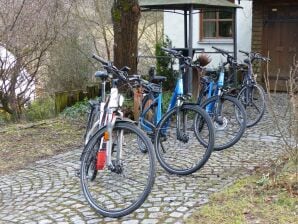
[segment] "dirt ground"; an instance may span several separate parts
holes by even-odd
[[[0,174],[6,174],[25,167],[34,161],[63,152],[79,148],[83,146],[83,136],[85,128],[83,121],[72,121],[62,118],[57,118],[34,123],[14,124],[0,127]]]

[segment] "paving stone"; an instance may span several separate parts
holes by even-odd
[[[123,221],[122,224],[137,224],[141,221],[137,220],[130,220],[126,221]]]
[[[166,223],[182,223],[197,207],[208,203],[211,194],[231,185],[238,179],[249,175],[256,167],[269,164],[273,160],[278,158],[283,152],[281,137],[278,133],[267,111],[260,122],[256,127],[248,128],[239,142],[231,148],[218,152],[213,152],[209,160],[202,169],[192,175],[184,176],[171,175],[166,172],[157,164],[155,184],[148,198],[142,206],[132,214],[120,219],[110,218],[105,218],[96,213],[88,204],[84,197],[80,187],[80,179],[75,177],[75,170],[80,167],[79,157],[82,149],[77,149],[34,163],[23,169],[15,172],[14,175],[0,175],[0,223],[71,223],[88,223],[129,224],[139,223],[143,224]],[[286,109],[282,93],[277,100],[276,106],[280,113]],[[126,190],[123,195],[129,197],[132,193],[129,183],[125,183]],[[136,166],[133,173],[143,173]],[[286,122],[286,117],[282,120]]]
[[[140,223],[143,224],[154,224],[158,223],[158,219],[145,219]]]
[[[183,216],[183,213],[179,212],[174,212],[169,215],[172,217],[177,218]]]

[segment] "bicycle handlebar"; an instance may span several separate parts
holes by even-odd
[[[184,56],[181,52],[167,48],[163,47],[161,47],[162,50],[168,52],[168,53],[173,55],[174,57],[183,59],[184,60],[184,64],[188,65],[186,66],[194,67],[202,69],[203,67],[198,64],[192,63],[192,58],[188,56]]]
[[[92,58],[95,59],[104,65],[108,65],[111,63],[98,56],[94,54],[93,53]]]
[[[250,61],[253,62],[255,60],[270,61],[271,61],[271,59],[267,57],[263,57],[260,53],[256,52],[248,52],[240,50],[239,51],[239,52],[244,54],[249,57]]]
[[[98,61],[102,64],[103,64],[104,69],[108,71],[107,72],[114,74],[120,79],[124,81],[127,81],[127,78],[125,74],[126,73],[128,72],[125,70],[124,71],[120,70],[116,67],[113,65],[111,61],[107,61],[98,56],[94,54],[93,53],[92,58],[93,58]]]
[[[234,57],[230,55],[228,51],[224,50],[223,49],[212,46],[213,50],[214,49],[223,55],[226,55],[227,57],[227,62],[223,63],[223,66],[227,66],[225,65],[229,64],[233,66],[237,65],[237,62]]]
[[[218,48],[213,46],[211,47],[222,54],[224,54],[228,56],[228,57],[235,58],[228,53],[230,52],[227,52],[227,51],[220,48]]]
[[[161,47],[162,50],[174,55],[181,55],[181,53],[175,50],[169,49],[170,48]]]

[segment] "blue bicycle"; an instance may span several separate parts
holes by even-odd
[[[152,71],[150,82],[146,81],[140,82],[144,92],[144,97],[141,106],[141,113],[139,119],[139,125],[154,141],[157,158],[163,168],[170,173],[181,175],[191,174],[199,169],[206,163],[210,156],[214,145],[214,129],[210,118],[207,113],[196,105],[187,101],[189,97],[183,93],[183,83],[182,76],[186,73],[186,69],[196,66],[191,64],[191,58],[183,56],[180,52],[165,48],[161,48],[165,51],[177,58],[181,61],[180,72],[177,79],[175,90],[174,90],[166,113],[162,116],[162,84],[165,79],[163,76],[156,76]],[[194,133],[197,125],[194,121],[195,117],[199,117],[201,122],[204,122],[204,127],[197,135]],[[204,144],[197,138],[204,139]]]
[[[197,103],[209,114],[211,118],[214,125],[216,139],[214,149],[215,151],[219,151],[230,147],[239,141],[243,134],[245,130],[246,126],[246,114],[245,109],[241,103],[238,99],[229,95],[229,88],[224,86],[225,78],[225,65],[234,63],[234,58],[225,51],[219,48],[213,47],[213,48],[227,57],[227,62],[223,63],[221,67],[219,73],[217,70],[207,71],[205,76],[201,77],[201,88]],[[196,133],[198,133],[202,127],[203,123],[202,121],[197,127]],[[202,144],[207,145],[202,138]],[[201,122],[198,119],[197,122]]]

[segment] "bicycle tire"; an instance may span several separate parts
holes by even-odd
[[[90,206],[98,213],[106,217],[113,217],[111,218],[121,217],[129,214],[141,206],[148,196],[153,186],[155,177],[155,157],[152,144],[146,134],[136,126],[133,123],[121,121],[116,121],[112,136],[120,131],[123,131],[124,137],[122,154],[121,173],[112,172],[106,165],[102,170],[98,170],[96,178],[92,181],[88,176],[87,169],[93,161],[91,158],[95,156],[99,150],[99,148],[94,147],[103,136],[105,131],[107,130],[106,126],[97,131],[87,144],[87,150],[81,163],[80,174],[80,182],[83,193]],[[141,153],[138,147],[136,138],[137,136],[144,141],[144,143],[147,147],[147,153]],[[113,146],[116,147],[119,142],[113,142]],[[116,151],[113,148],[113,157]],[[113,141],[118,138],[113,137]],[[137,196],[134,198],[133,194]]]
[[[209,105],[213,105],[212,111],[208,112],[214,125],[215,134],[215,138],[214,151],[220,151],[230,147],[237,143],[245,132],[246,124],[246,113],[244,108],[240,101],[233,97],[225,94],[221,96],[213,96],[209,98],[200,105],[205,111],[208,104]],[[221,118],[222,124],[216,121],[215,115],[218,108],[217,102],[220,102],[220,106],[223,106],[223,108],[228,109],[228,108],[231,110],[225,110],[225,115],[221,110]],[[239,127],[237,130],[233,130],[233,124],[237,124],[238,122]],[[228,136],[232,136],[230,131],[234,132],[235,135],[232,139]],[[201,143],[205,145],[208,144],[204,140],[200,139]],[[227,103],[231,103],[230,107]]]
[[[210,118],[207,113],[196,105],[185,104],[179,107],[179,118],[177,115],[177,107],[175,107],[165,114],[158,125],[155,140],[155,149],[157,158],[161,166],[168,172],[172,174],[183,175],[188,175],[200,169],[208,160],[214,147],[214,129]],[[194,119],[198,113],[205,120],[208,133],[209,144],[205,146],[200,143],[194,133]],[[171,137],[171,125],[177,125],[176,121],[182,118],[182,122],[183,134],[180,133],[181,138],[177,138],[177,126],[173,127],[173,137]],[[194,135],[194,139],[189,139]],[[188,121],[187,118],[191,118]]]
[[[243,105],[246,111],[247,117],[247,127],[251,127],[257,124],[262,118],[265,112],[266,107],[265,98],[265,92],[263,88],[258,84],[254,84],[252,87],[244,86],[240,91],[237,97],[237,98]],[[253,102],[248,102],[248,99],[246,99],[246,91],[248,91],[248,88],[252,88],[252,97],[251,101]],[[260,101],[257,104],[256,101]]]
[[[96,108],[92,108],[91,106],[91,110],[88,116],[87,124],[84,136],[84,141],[86,138],[88,133],[92,127],[95,121],[95,115],[96,111],[95,113]]]

